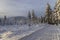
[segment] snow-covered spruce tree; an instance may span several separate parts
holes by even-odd
[[[31,14],[29,10],[28,15],[28,19],[31,20]]]
[[[28,23],[29,27],[31,23],[31,14],[29,10],[28,12]]]
[[[40,21],[41,23],[45,23],[45,17],[41,16]]]
[[[43,18],[42,15],[40,21],[41,19],[41,23],[43,23]]]
[[[4,20],[8,19],[6,18],[8,17],[4,16]]]
[[[51,5],[47,3],[46,12],[46,17],[45,15],[46,19],[46,20],[48,24],[52,23],[52,10],[50,6]]]
[[[34,10],[32,10],[32,17],[31,15],[32,19],[32,22],[37,23],[37,16],[35,14]]]
[[[35,14],[33,9],[32,12],[32,20],[35,20]]]
[[[43,17],[43,21],[45,24],[45,17]]]
[[[54,12],[55,22],[56,24],[60,23],[60,0],[57,0],[56,4],[54,8]]]
[[[7,22],[6,19],[7,21],[7,17],[5,16],[4,16],[3,24],[4,26]]]

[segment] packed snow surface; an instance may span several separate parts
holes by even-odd
[[[30,26],[28,25],[10,25],[6,26],[8,25],[2,26],[0,26],[0,40],[17,40],[29,35],[33,33],[38,30],[42,29],[47,25],[45,24],[34,24]]]
[[[31,34],[28,36],[24,37],[18,40],[60,40],[60,25],[56,26],[57,25],[49,25],[47,26],[46,26],[42,29],[37,31],[32,34]]]
[[[60,40],[60,25],[56,26],[56,25],[42,24],[34,24],[29,26],[28,24],[24,25],[10,25],[0,26],[0,40]]]

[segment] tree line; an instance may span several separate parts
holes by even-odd
[[[53,10],[51,8],[50,4],[48,2],[46,8],[45,12],[45,16],[40,15],[42,16],[38,17],[36,16],[38,15],[36,15],[34,10],[30,11],[28,11],[28,23],[31,24],[31,23],[35,24],[38,23],[36,24],[40,23],[44,23],[53,24],[58,24],[58,16],[57,18],[56,16],[57,20],[55,20],[55,16]],[[8,21],[6,16],[5,15],[2,21],[0,18],[0,25],[3,24],[3,25],[8,24],[12,24],[14,24],[10,22],[8,23]],[[16,24],[16,21],[13,23]],[[27,23],[26,21],[25,23]],[[6,22],[7,22],[7,23],[6,24]]]
[[[28,17],[30,21],[39,23],[43,23],[54,24],[58,24],[58,21],[57,23],[58,20],[55,20],[55,16],[52,9],[51,8],[50,4],[48,2],[46,8],[45,12],[45,16],[44,17],[42,16],[41,15],[39,19],[35,14],[34,10],[33,9],[31,13],[29,10],[28,15]]]

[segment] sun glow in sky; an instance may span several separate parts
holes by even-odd
[[[5,16],[3,15],[12,16],[27,16],[29,10],[35,9],[33,10],[35,10],[37,15],[39,15],[45,12],[42,11],[44,11],[47,3],[50,3],[52,8],[53,8],[56,1],[57,0],[0,0],[0,16]]]

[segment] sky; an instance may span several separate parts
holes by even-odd
[[[38,15],[44,15],[45,9],[46,9],[46,5],[48,2],[51,6],[53,8],[56,2],[56,0],[0,0],[0,14],[1,18],[3,16],[27,16],[29,9],[30,11],[35,10],[35,14]]]

